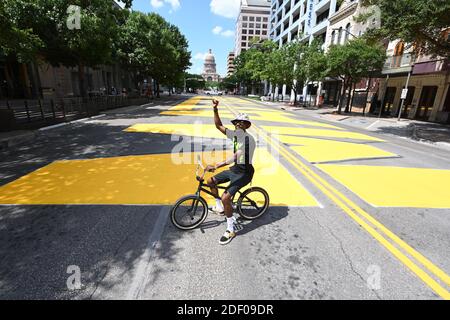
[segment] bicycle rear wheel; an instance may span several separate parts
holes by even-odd
[[[270,200],[268,193],[264,189],[257,187],[253,187],[243,192],[238,200],[237,207],[238,212],[244,219],[249,220],[253,220],[258,218],[262,216],[267,210],[269,206]]]
[[[182,230],[190,230],[194,229],[204,222],[207,216],[208,211],[208,207],[206,201],[202,197],[195,195],[190,195],[179,199],[171,210],[170,213],[172,223],[178,228]]]

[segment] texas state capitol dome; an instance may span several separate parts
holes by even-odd
[[[203,77],[205,81],[211,81],[218,82],[220,81],[220,77],[217,73],[216,66],[215,57],[212,53],[211,49],[208,50],[210,51],[206,54],[204,62],[204,66],[202,76]]]

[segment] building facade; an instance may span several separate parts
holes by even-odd
[[[405,118],[444,123],[450,124],[450,60],[438,57],[433,58],[429,56],[415,55],[411,47],[401,41],[393,41],[388,44],[387,54],[388,56],[382,72],[384,77],[380,84],[378,99],[381,107],[379,111],[386,116],[398,116],[402,105],[402,100],[404,100],[401,116]],[[402,91],[407,88],[407,92]]]
[[[270,9],[271,4],[270,0],[241,0],[239,15],[236,22],[235,43],[235,57],[239,56],[242,51],[249,49],[254,41],[258,41],[262,39],[268,39],[270,27],[269,25]]]
[[[270,31],[270,38],[281,46],[294,40],[306,43],[311,43],[313,39],[318,38],[322,40],[325,48],[327,32],[329,25],[329,16],[334,14],[339,8],[337,0],[272,0],[271,4]],[[319,85],[315,84],[304,88],[300,98],[307,99],[317,95]],[[281,95],[286,99],[293,99],[293,94],[291,88],[285,85],[281,88],[275,88],[276,95]]]
[[[380,23],[379,11],[374,7],[363,7],[359,0],[344,0],[339,7],[337,6],[335,12],[328,17],[329,23],[327,30],[324,48],[326,52],[332,45],[343,45],[352,38],[362,36],[369,29],[379,27]],[[352,99],[354,105],[360,107],[366,107],[367,101],[371,101],[372,97],[376,94],[379,85],[381,74],[373,73],[372,78],[364,79],[355,86]],[[325,79],[319,86],[318,90],[323,99],[324,104],[337,106],[339,93],[341,89],[341,82],[334,79]],[[366,21],[362,22],[357,21],[356,17],[370,12],[371,15]]]
[[[203,77],[205,81],[212,82],[218,82],[220,81],[220,77],[217,73],[216,69],[216,65],[215,58],[213,54],[211,49],[209,49],[209,53],[205,56],[203,74],[202,72],[202,77]]]
[[[230,52],[228,55],[227,60],[227,77],[230,77],[235,71],[235,66],[234,62],[235,56],[234,52]]]

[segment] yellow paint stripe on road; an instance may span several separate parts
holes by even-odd
[[[263,129],[272,134],[279,134],[296,135],[312,137],[323,137],[339,139],[348,139],[366,141],[370,141],[383,142],[384,140],[363,134],[358,133],[354,132],[345,131],[329,130],[318,129],[306,128],[293,127],[271,126],[262,126]]]
[[[314,163],[349,160],[356,159],[362,159],[385,158],[398,157],[397,155],[380,149],[370,145],[355,143],[344,142],[301,137],[280,135],[278,138],[282,143],[301,145],[289,147],[308,161]]]
[[[282,155],[310,181],[335,203],[357,223],[360,225],[389,251],[400,261],[422,280],[428,286],[444,299],[450,300],[450,293],[405,255],[382,236],[378,231],[383,233],[398,245],[448,286],[450,286],[450,277],[443,271],[420,253],[414,249],[366,212],[346,197],[313,171],[289,153],[285,147],[281,146],[277,147],[271,143],[271,139],[260,129],[255,124],[254,128],[264,139]],[[370,222],[372,226],[365,222]],[[366,221],[361,218],[362,216]]]
[[[165,111],[160,113],[161,115],[180,116],[202,117],[209,118],[213,118],[214,116],[213,112],[211,111],[199,110],[184,111],[178,110],[174,111],[170,110],[171,111]],[[219,117],[226,119],[234,119],[235,117],[234,115],[228,112],[221,112]]]
[[[189,124],[155,124],[136,124],[125,129],[124,132],[137,133],[142,133],[163,134],[185,136],[195,137],[212,138],[223,139],[227,138],[223,134],[218,131],[214,125],[204,124],[195,124],[197,125]]]
[[[409,168],[374,166],[325,165],[316,166],[325,172],[367,202],[373,205],[383,207],[443,208],[450,208],[450,198],[449,194],[450,186],[450,170],[443,170],[419,168]]]
[[[307,167],[282,147],[279,150],[282,155],[320,190],[335,203],[357,223],[361,226],[407,267],[413,272],[427,285],[445,300],[450,300],[450,293],[405,255],[389,242],[376,230],[357,215],[354,213],[356,212],[366,219],[387,236],[411,255],[431,272],[440,279],[447,285],[450,285],[450,277],[443,271],[422,255],[411,247],[362,209],[330,185],[324,180]],[[265,140],[270,144],[270,139]]]
[[[179,197],[196,192],[197,184],[195,177],[195,172],[197,155],[201,155],[205,162],[212,163],[222,161],[227,157],[226,152],[221,151],[213,153],[205,153],[162,154],[154,155],[118,157],[87,160],[76,160],[55,162],[4,186],[0,187],[0,204],[41,205],[68,205],[172,205]],[[307,190],[289,174],[289,172],[264,149],[256,149],[255,154],[255,166],[256,174],[252,186],[261,186],[269,192],[272,206],[318,206],[317,202]],[[285,186],[289,186],[290,192],[286,192]],[[214,203],[214,199],[210,199],[210,203]]]

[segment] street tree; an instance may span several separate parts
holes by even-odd
[[[338,113],[341,113],[345,97],[346,90],[349,90],[349,96],[351,93],[350,88],[364,77],[368,76],[370,72],[381,69],[386,59],[386,53],[384,47],[380,44],[372,44],[367,42],[366,39],[360,38],[355,38],[342,45],[332,45],[326,55],[327,65],[326,75],[332,77],[338,78],[342,80],[343,84],[338,107]],[[347,99],[347,106],[345,111],[348,112],[349,102],[350,99]]]
[[[185,70],[189,67],[191,54],[188,50],[188,43],[186,39],[180,32],[178,28],[170,24],[159,15],[154,13],[146,14],[139,12],[132,12],[121,29],[120,37],[118,41],[118,54],[123,64],[127,66],[130,70],[134,70],[139,73],[141,77],[146,76],[150,76],[157,82],[156,96],[159,97],[160,89],[160,85],[166,85],[170,87],[178,87],[183,82]]]
[[[413,46],[418,53],[427,54],[434,56],[450,57],[450,43],[449,39],[450,25],[450,2],[443,0],[398,0],[394,1],[388,0],[362,0],[363,5],[368,6],[374,6],[380,10],[381,20],[381,27],[376,29],[372,29],[367,33],[376,39],[384,39],[393,40],[400,39]],[[366,20],[371,13],[359,16],[360,21]]]
[[[128,10],[113,5],[113,1],[95,0],[88,1],[76,0],[3,0],[0,11],[1,19],[9,21],[5,30],[1,32],[2,50],[7,53],[14,54],[23,62],[39,59],[44,60],[55,66],[63,65],[69,67],[78,67],[80,93],[85,96],[86,92],[85,77],[85,67],[91,67],[111,63],[113,54],[114,46],[119,26],[123,22]],[[80,9],[76,13],[80,22],[78,26],[70,27],[68,22],[71,18],[72,12],[68,9],[72,6],[76,6]],[[131,0],[125,3],[128,8],[131,4]],[[16,34],[18,38],[13,38]]]
[[[301,61],[299,62],[299,66],[300,66],[298,71],[299,75],[297,75],[298,82],[302,81],[306,81],[309,83],[314,82],[321,81],[325,78],[327,70],[327,60],[324,52],[322,48],[322,41],[315,39],[310,45],[303,48]]]

